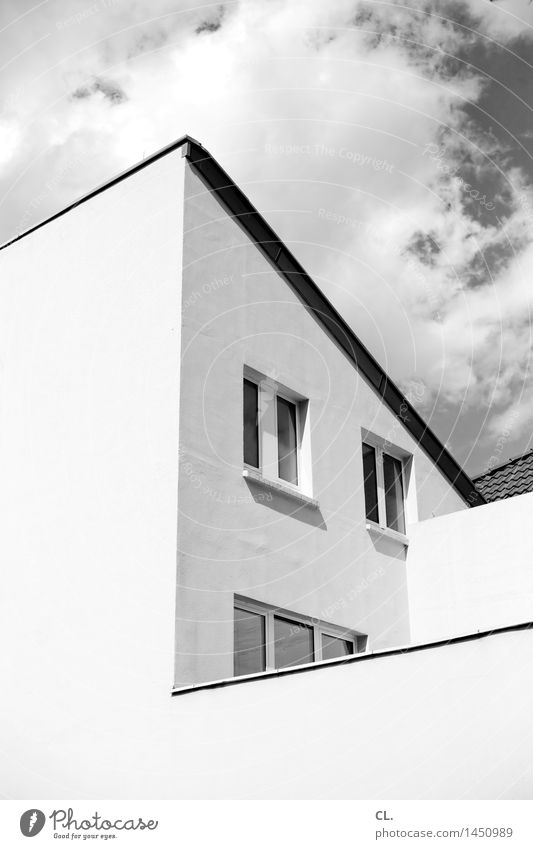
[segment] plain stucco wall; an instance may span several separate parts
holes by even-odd
[[[181,448],[176,684],[217,679],[233,675],[233,592],[369,634],[371,648],[404,644],[409,638],[408,605],[403,544],[385,538],[377,539],[366,530],[360,429],[365,427],[413,455],[420,518],[465,508],[464,503],[289,287],[188,165],[185,186],[182,364]],[[287,497],[274,495],[271,501],[259,500],[265,495],[242,478],[242,377],[245,364],[310,400],[310,412],[314,495],[319,501],[320,511],[300,507]]]
[[[178,427],[183,165],[179,150],[110,188],[0,252],[0,555],[3,577],[0,619],[0,677],[4,685],[0,707],[3,741],[2,774],[17,776],[9,785],[9,794],[23,793],[37,780],[45,794],[61,773],[66,794],[71,787],[68,771],[87,756],[88,734],[105,735],[108,712],[129,711],[133,692],[137,709],[154,722],[171,689],[173,674],[178,448]],[[53,778],[56,756],[68,758]]]
[[[175,697],[160,694],[157,705],[147,710],[144,679],[122,692],[107,685],[115,673],[113,658],[103,653],[98,659],[98,675],[73,697],[77,678],[67,671],[81,639],[73,631],[69,647],[62,641],[55,659],[57,674],[43,679],[36,693],[26,692],[18,712],[2,723],[2,795],[15,798],[134,799],[531,799],[533,795],[533,735],[531,730],[533,663],[533,635],[529,632],[506,633],[470,642],[298,673],[273,680],[252,682]],[[101,635],[111,642],[117,638],[108,617],[102,623]],[[125,635],[136,640],[132,622]],[[69,689],[62,687],[61,677],[69,679]]]
[[[464,513],[457,513],[417,524],[411,529],[407,568],[411,617],[411,639],[415,642],[424,642],[533,620],[533,585],[531,516],[533,512],[533,492],[481,506]]]

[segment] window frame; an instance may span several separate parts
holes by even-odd
[[[379,495],[378,464],[378,454],[376,446],[363,439],[361,452],[362,458],[363,482],[363,496],[365,504],[365,512],[366,520],[374,523],[374,519],[369,517],[369,512],[375,512],[377,515],[377,524],[379,525],[380,510]],[[375,502],[371,506],[371,510],[369,510],[369,505],[367,499],[367,477],[365,473],[365,448],[370,449],[372,454],[373,466],[373,479],[371,482],[374,488],[375,483]],[[374,496],[374,490],[371,495]]]
[[[275,661],[275,629],[274,620],[276,616],[311,628],[313,633],[313,664],[323,662],[322,653],[322,636],[338,638],[352,643],[354,650],[353,655],[345,655],[348,657],[368,651],[368,635],[309,616],[303,615],[284,608],[280,608],[234,593],[233,610],[237,608],[243,611],[259,614],[265,616],[265,668],[264,673],[294,667],[277,667]],[[310,664],[306,662],[298,665],[305,666]]]
[[[405,535],[407,530],[406,489],[406,481],[404,463],[403,459],[391,452],[383,449],[379,457],[378,465],[381,464],[381,472],[383,483],[383,494],[384,510],[385,526],[388,530]],[[401,506],[403,521],[403,531],[391,527],[388,523],[386,497],[384,457],[387,455],[400,463],[400,475],[402,495],[401,496]]]
[[[301,445],[302,431],[300,419],[301,419],[301,402],[282,391],[277,391],[275,394],[275,430],[278,462],[277,467],[278,476],[276,480],[284,485],[290,486],[300,491],[301,471]],[[278,410],[278,397],[293,405],[295,409],[296,450],[296,473],[297,483],[295,484],[279,476],[279,433]]]
[[[363,484],[363,490],[365,517],[368,526],[398,537],[405,539],[407,533],[410,516],[409,501],[410,486],[411,482],[408,473],[408,466],[413,464],[413,456],[368,432],[363,431],[361,445],[361,459],[363,455],[363,445],[367,445],[375,450],[375,457],[377,498],[378,523],[367,517],[366,495],[364,491],[364,480]],[[387,515],[384,472],[384,455],[388,455],[400,462],[401,472],[402,498],[402,505],[404,524],[404,531],[398,531],[387,524]]]
[[[270,481],[285,489],[291,490],[296,494],[312,497],[312,473],[310,452],[309,399],[249,367],[245,365],[243,373],[243,387],[245,380],[256,385],[258,390],[258,450],[259,466],[256,467],[244,461],[244,443],[243,447],[243,468],[255,474],[259,473],[266,481]],[[297,485],[279,476],[278,408],[277,401],[278,397],[293,405],[296,413],[296,457]],[[264,422],[269,421],[271,433],[267,432]],[[268,402],[272,402],[272,410],[268,411]]]
[[[260,470],[262,466],[262,454],[260,417],[260,386],[258,382],[245,373],[243,376],[242,388],[243,392],[243,463],[245,468]],[[245,382],[255,385],[257,389],[257,441],[258,467],[244,461],[244,451],[245,447],[244,440],[244,388]]]

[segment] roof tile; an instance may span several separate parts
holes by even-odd
[[[501,465],[473,478],[475,486],[488,502],[499,500],[528,492],[533,492],[533,449],[525,454],[512,459]]]

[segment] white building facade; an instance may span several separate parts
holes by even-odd
[[[1,394],[0,493],[3,521],[0,549],[7,579],[1,619],[5,646],[2,675],[10,684],[3,704],[8,791],[12,795],[63,795],[127,797],[262,794],[274,779],[276,752],[266,753],[262,740],[283,717],[276,699],[315,700],[308,722],[323,716],[336,725],[325,695],[328,679],[340,695],[345,675],[347,697],[368,679],[369,687],[355,712],[373,734],[371,692],[379,701],[401,692],[401,662],[409,665],[414,695],[434,675],[445,649],[404,656],[395,649],[479,631],[476,616],[503,583],[501,568],[477,588],[480,605],[435,592],[436,577],[447,586],[471,573],[460,552],[477,552],[476,541],[501,513],[501,504],[486,505],[469,479],[379,367],[239,189],[199,144],[186,137],[0,250],[0,334]],[[482,628],[504,627],[528,620],[526,545],[508,568],[516,594],[482,619]],[[235,744],[254,729],[240,725],[259,700],[263,703],[257,752],[267,763],[267,780],[254,784],[245,748],[235,762]],[[369,763],[347,781],[345,792],[363,797],[385,787]],[[444,660],[451,681],[457,656],[470,668],[475,661],[468,643],[462,641]],[[296,753],[306,747],[304,728],[296,714],[288,720]],[[455,534],[456,560],[448,571],[446,534]],[[405,731],[414,735],[423,718],[414,706]],[[421,766],[408,789],[427,787],[427,774]],[[529,656],[528,632],[508,638]],[[410,771],[398,748],[395,776]],[[518,681],[518,669],[506,667],[499,642],[499,666]],[[200,753],[203,739],[216,753],[211,763]],[[491,653],[487,647],[483,670],[490,688]],[[239,681],[228,696],[216,683]],[[228,784],[221,766],[237,764]],[[290,783],[306,771],[289,765]],[[337,792],[318,783],[319,796]],[[508,544],[501,524],[500,551]],[[228,711],[213,720],[219,703]],[[492,793],[488,784],[471,792]]]
[[[297,269],[284,274],[278,252],[287,250],[253,219],[252,206],[239,206],[240,198],[212,190],[216,179],[228,187],[228,179],[206,170],[203,151],[191,145],[184,176],[185,191],[179,441],[180,449],[176,655],[176,686],[274,669],[334,656],[335,651],[350,653],[406,644],[410,639],[406,561],[409,527],[420,519],[467,508],[470,493],[481,500],[467,479],[455,486],[353,361],[365,354],[326,302],[313,302],[312,280],[298,279]],[[335,321],[348,353],[328,331],[327,321]],[[401,396],[405,416],[409,406]]]

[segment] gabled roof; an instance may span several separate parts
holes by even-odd
[[[444,476],[470,507],[485,503],[485,499],[464,471],[358,338],[293,255],[241,190],[201,144],[188,136],[184,136],[85,195],[72,204],[3,245],[3,249],[169,153],[179,148],[207,187],[217,198],[280,274],[298,294],[309,310],[336,341],[344,352],[439,469]]]
[[[511,459],[500,465],[474,478],[473,481],[477,488],[482,494],[487,502],[500,500],[533,491],[533,448],[527,453]]]

